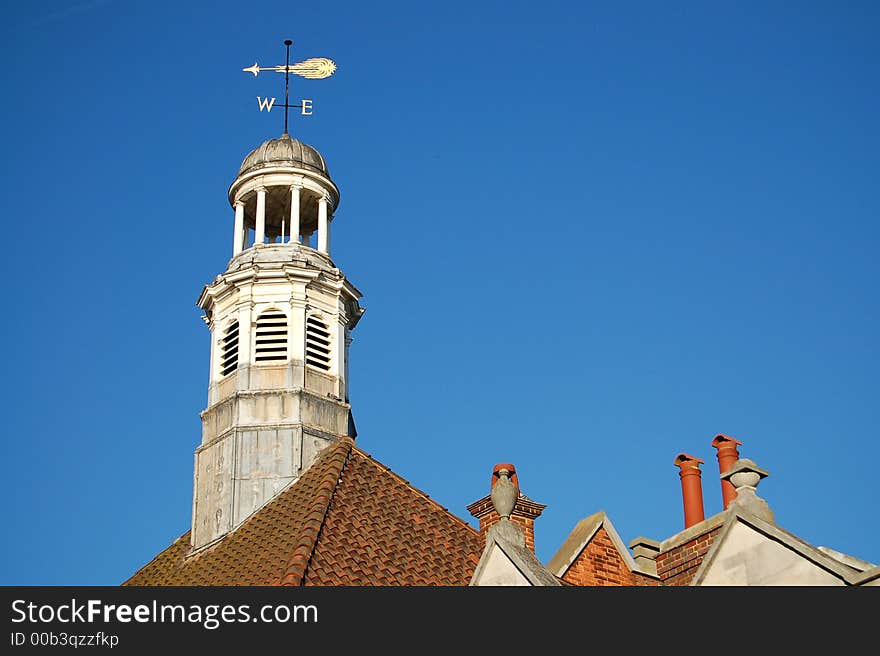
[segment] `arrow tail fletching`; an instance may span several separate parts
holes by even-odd
[[[325,58],[311,58],[289,66],[289,71],[295,74],[308,79],[322,79],[330,76],[336,71],[336,65],[332,60]]]

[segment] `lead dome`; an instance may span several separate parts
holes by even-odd
[[[279,138],[270,139],[265,141],[247,155],[243,161],[238,173],[238,177],[263,168],[283,166],[306,169],[330,177],[326,162],[321,154],[313,146],[304,143],[284,132]]]

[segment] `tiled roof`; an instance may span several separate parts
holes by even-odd
[[[213,545],[191,555],[190,532],[184,534],[122,584],[132,586],[279,585],[467,585],[482,552],[479,532],[358,448],[350,437],[342,437],[323,451],[309,469],[233,531]]]

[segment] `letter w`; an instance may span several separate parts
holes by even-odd
[[[270,112],[273,106],[276,99],[274,98],[262,98],[257,96],[259,106],[261,113],[264,109],[268,112]]]

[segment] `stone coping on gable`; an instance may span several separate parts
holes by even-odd
[[[726,509],[668,538],[660,542],[660,553],[663,553],[692,540],[699,536],[709,532],[723,524],[729,514]]]

